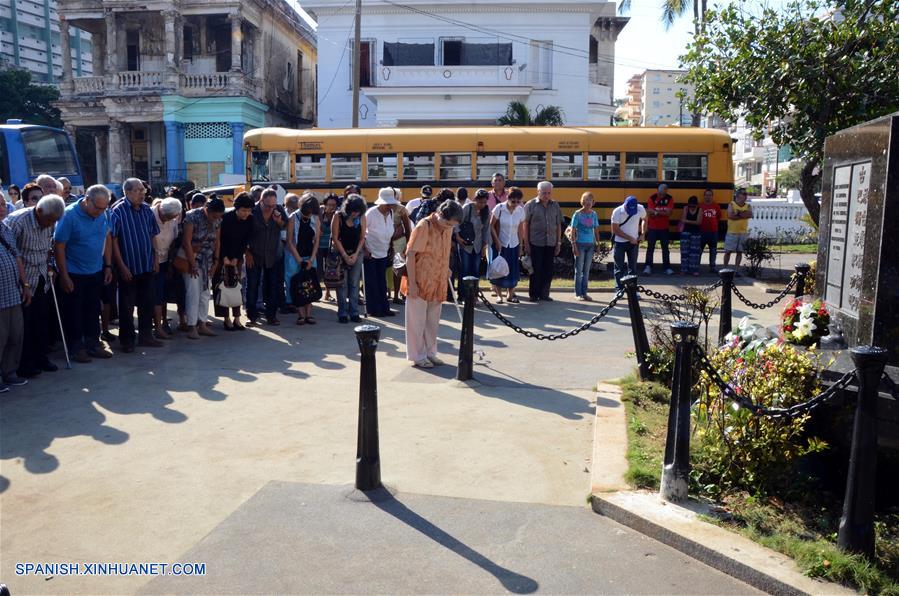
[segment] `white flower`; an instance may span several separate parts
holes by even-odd
[[[810,303],[804,303],[798,310],[801,319],[810,319],[815,312],[814,306]]]
[[[794,335],[797,339],[801,339],[806,336],[809,336],[817,328],[813,321],[809,318],[802,318],[796,323],[795,328]]]

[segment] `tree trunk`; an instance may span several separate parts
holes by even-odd
[[[822,172],[815,174],[814,172],[820,166],[819,160],[809,160],[804,165],[800,173],[800,196],[807,209],[812,220],[819,226],[820,214],[820,206],[815,193]]]

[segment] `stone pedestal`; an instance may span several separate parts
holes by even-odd
[[[899,222],[899,112],[837,133],[826,140],[825,149],[818,260],[817,287],[835,318],[833,328],[841,328],[848,346],[874,345],[889,349],[889,364],[899,365]]]

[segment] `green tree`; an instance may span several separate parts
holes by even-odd
[[[790,163],[787,169],[778,174],[776,180],[779,191],[795,190],[800,188],[801,180],[801,172],[803,165],[801,162],[794,162],[796,161]]]
[[[27,123],[59,127],[63,125],[59,111],[51,103],[59,99],[59,93],[56,87],[32,84],[30,71],[18,69],[0,70],[0,87],[3,91],[0,95],[0,121],[5,123],[7,119],[21,119]]]
[[[845,128],[899,110],[899,78],[895,67],[899,62],[899,2],[892,0],[791,0],[778,10],[765,6],[754,12],[738,2],[707,13],[703,30],[698,33],[681,59],[688,71],[683,80],[694,86],[695,96],[689,108],[717,114],[732,122],[742,116],[758,138],[768,131],[778,146],[788,144],[804,162],[800,175],[799,191],[811,217],[817,224],[820,209],[815,193],[820,181],[825,137]]]
[[[534,115],[523,102],[513,101],[508,104],[506,113],[497,119],[497,123],[502,126],[564,126],[564,116],[562,110],[557,106],[550,105],[538,110]]]

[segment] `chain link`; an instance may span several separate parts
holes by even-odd
[[[688,294],[670,294],[657,292],[644,286],[638,286],[638,291],[643,294],[656,299],[668,302],[687,301],[690,297]],[[708,293],[713,291],[723,285],[723,281],[719,279],[717,282],[703,288],[698,288],[699,291],[703,293]]]
[[[834,398],[857,377],[854,370],[846,373],[827,389],[807,401],[784,408],[780,408],[760,406],[747,396],[741,395],[728,383],[724,381],[701,347],[696,344],[695,349],[702,369],[713,383],[718,387],[722,395],[732,400],[740,407],[745,408],[757,416],[764,416],[775,419],[790,418],[808,413],[817,407]]]
[[[534,332],[524,329],[508,319],[495,308],[487,299],[482,290],[478,290],[478,296],[486,308],[498,319],[514,331],[527,337],[542,340],[554,341],[560,339],[565,339],[576,335],[590,328],[607,315],[610,310],[620,301],[624,294],[624,289],[618,291],[611,301],[595,316],[590,320],[579,327],[557,334],[544,334]]]
[[[740,301],[751,308],[758,310],[771,308],[783,299],[793,288],[797,282],[798,276],[793,274],[787,285],[775,298],[768,302],[762,304],[753,302],[742,294],[736,285],[732,285],[733,292]]]

